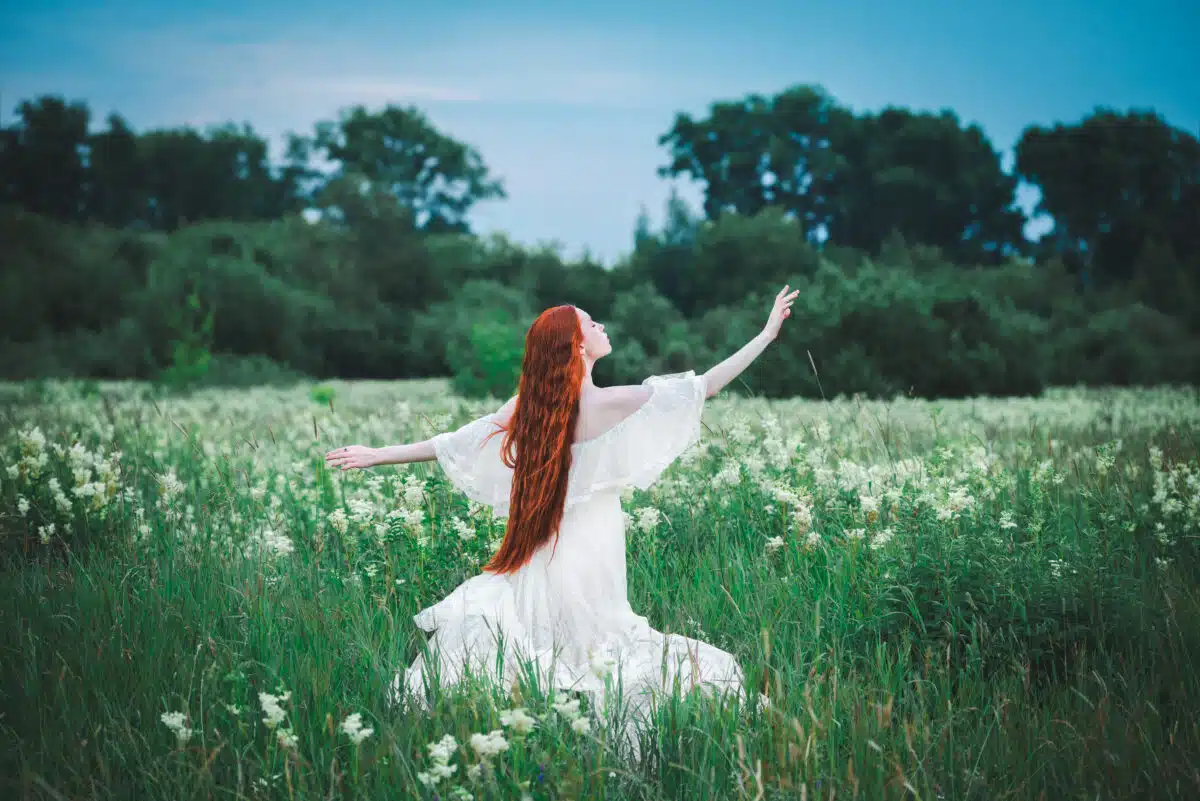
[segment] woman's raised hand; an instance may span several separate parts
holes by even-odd
[[[764,331],[773,341],[779,334],[783,321],[790,316],[790,309],[799,292],[798,289],[788,293],[789,286],[785,285],[775,298],[774,304]]]
[[[352,445],[335,449],[326,453],[325,460],[327,467],[340,467],[341,470],[369,468],[378,465],[378,449],[359,445]]]

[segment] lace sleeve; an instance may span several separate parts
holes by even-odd
[[[490,506],[497,517],[505,517],[508,513],[513,471],[505,465],[501,457],[501,448],[504,435],[496,419],[498,415],[492,414],[477,419],[452,432],[443,433],[431,438],[436,457],[451,483],[471,499]]]
[[[704,376],[689,372],[654,376],[642,382],[652,390],[648,400],[631,415],[597,438],[576,444],[567,503],[577,503],[597,492],[628,486],[646,489],[686,450],[700,439],[701,417],[708,390]]]

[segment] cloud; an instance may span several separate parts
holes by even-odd
[[[94,31],[88,46],[122,79],[176,84],[181,92],[197,93],[205,106],[222,96],[239,99],[258,98],[270,103],[274,94],[310,99],[323,105],[398,102],[439,103],[542,104],[568,107],[644,108],[657,106],[685,77],[654,62],[662,51],[628,36],[614,37],[591,31],[465,26],[432,37],[413,28],[399,36],[368,28],[353,35],[306,26],[276,26],[263,33],[241,30],[227,22],[205,20],[185,26],[170,24],[112,27],[112,22]]]
[[[299,96],[315,101],[332,101],[344,105],[358,103],[373,105],[406,101],[449,103],[467,103],[480,101],[483,97],[480,93],[471,89],[440,85],[415,80],[382,78],[374,76],[293,76],[289,74],[229,86],[216,90],[232,97],[277,97],[292,102]]]

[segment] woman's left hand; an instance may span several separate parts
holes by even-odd
[[[340,467],[343,471],[349,469],[363,469],[372,467],[378,464],[377,457],[378,453],[377,449],[360,445],[352,445],[329,451],[325,457],[327,467]]]
[[[783,321],[790,316],[790,309],[799,292],[798,289],[788,293],[789,285],[785,285],[777,295],[767,323],[763,330],[772,341],[779,335]]]

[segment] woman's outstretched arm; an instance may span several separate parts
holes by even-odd
[[[340,467],[343,471],[349,469],[363,469],[386,465],[433,461],[437,459],[432,438],[417,443],[393,445],[376,448],[359,445],[354,445],[337,448],[328,452],[325,457],[327,467]],[[501,426],[507,426],[515,409],[516,397],[513,397],[490,417]]]
[[[785,286],[777,295],[767,323],[762,331],[735,353],[710,369],[704,375],[707,388],[707,397],[713,397],[730,382],[744,371],[778,336],[783,320],[790,316],[790,308],[798,294],[799,290],[788,293],[789,286]]]
[[[343,470],[354,469],[364,469],[384,465],[431,461],[437,459],[431,439],[415,443],[395,445],[376,448],[359,445],[354,445],[338,448],[328,452],[325,457],[326,465],[330,467],[339,467]]]

